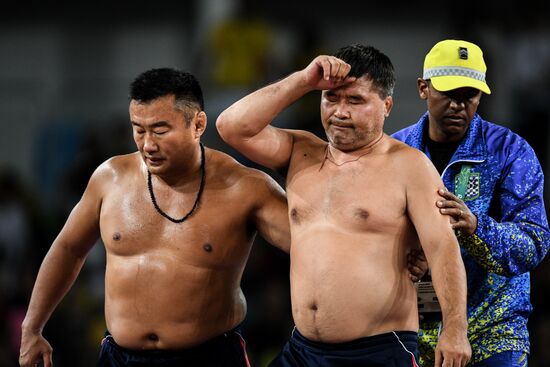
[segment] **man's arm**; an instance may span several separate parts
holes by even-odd
[[[74,207],[63,228],[53,243],[42,263],[35,283],[27,312],[22,325],[22,336],[19,361],[21,366],[33,366],[40,361],[47,367],[52,366],[52,348],[42,336],[43,329],[54,310],[73,284],[82,266],[89,251],[96,242],[99,236],[99,215],[101,203],[100,187],[102,178],[105,174],[105,169],[98,169],[92,177],[79,203]]]
[[[276,128],[270,125],[274,118],[290,105],[310,91],[334,88],[355,80],[346,76],[350,69],[348,64],[337,58],[330,56],[318,56],[303,70],[296,72],[281,80],[256,91],[239,100],[220,114],[216,122],[217,129],[223,140],[252,160],[262,165],[275,170],[287,167],[291,156],[293,144],[293,136],[287,131]]]
[[[287,253],[290,253],[290,232],[288,214],[288,207],[286,195],[283,189],[275,181],[275,180],[265,173],[261,172],[261,180],[254,189],[261,194],[260,202],[254,214],[256,226],[260,234],[266,241]]]
[[[471,350],[467,337],[467,305],[466,274],[457,239],[451,227],[448,217],[442,216],[433,204],[438,198],[437,190],[444,186],[434,166],[422,152],[407,147],[408,155],[405,160],[404,170],[406,177],[407,212],[416,229],[421,244],[430,266],[433,284],[442,309],[443,327],[436,349],[436,367],[440,367],[445,360],[447,365],[458,366],[465,366],[471,356]]]
[[[480,214],[476,207],[470,208],[460,199],[451,193],[447,192],[443,194],[438,205],[443,214],[448,214],[456,219],[452,227],[458,231],[459,240],[463,247],[476,259],[477,263],[488,271],[505,276],[514,276],[533,270],[544,258],[550,247],[550,235],[543,198],[544,176],[539,162],[532,148],[526,142],[522,145],[518,143],[519,149],[511,153],[507,164],[502,173],[502,178],[497,189],[498,199],[494,201],[499,207],[500,218],[493,218],[484,212]]]

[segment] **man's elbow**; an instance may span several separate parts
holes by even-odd
[[[233,133],[231,126],[229,119],[225,116],[225,112],[222,112],[218,117],[216,121],[216,127],[218,132],[220,136],[225,142],[229,143],[231,139]]]
[[[225,110],[219,116],[216,121],[216,127],[219,134],[222,139],[227,143],[232,146],[236,148],[240,147],[244,142],[258,134],[258,131],[253,130],[250,125],[242,122],[236,123],[236,120],[228,114]]]

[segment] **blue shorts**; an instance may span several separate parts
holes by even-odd
[[[99,367],[144,367],[148,366],[179,367],[183,366],[188,367],[250,367],[246,351],[245,342],[241,335],[239,328],[235,328],[217,337],[211,339],[195,347],[179,350],[132,350],[119,346],[109,332],[105,332],[105,337],[102,341],[100,354],[97,365]]]
[[[505,351],[492,356],[480,362],[470,364],[469,366],[474,367],[528,367],[528,356],[525,352],[515,351]]]
[[[269,367],[349,367],[353,366],[370,367],[418,367],[417,333],[409,331],[398,331],[362,338],[350,342],[330,344],[310,341],[298,332],[295,328],[289,341],[280,353],[271,363]]]

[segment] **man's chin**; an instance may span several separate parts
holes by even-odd
[[[350,144],[351,140],[349,137],[344,134],[331,134],[327,136],[330,143],[335,147],[346,146]]]
[[[339,150],[344,151],[352,151],[361,148],[361,144],[359,140],[354,136],[332,135],[329,139],[330,144]]]
[[[467,129],[468,125],[469,125],[468,122],[462,119],[445,119],[444,122],[444,126],[448,129],[454,129],[452,130],[458,129],[463,130]]]
[[[451,137],[462,136],[466,133],[468,127],[463,124],[453,124],[451,125],[447,125],[445,131],[447,136]]]
[[[148,170],[151,174],[158,175],[164,173],[165,171],[166,170],[164,165],[158,165],[153,164],[153,165],[148,162],[147,161],[146,166]]]

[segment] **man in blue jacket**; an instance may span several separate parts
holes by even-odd
[[[436,44],[425,57],[423,77],[417,81],[420,98],[427,101],[428,110],[417,123],[395,133],[394,137],[424,152],[438,169],[448,190],[440,192],[441,199],[437,204],[442,214],[449,215],[459,241],[468,279],[468,333],[473,352],[471,366],[526,366],[529,352],[528,317],[532,310],[530,299],[530,272],[542,261],[549,248],[550,236],[543,198],[543,172],[534,151],[525,140],[508,129],[484,120],[476,113],[482,94],[491,94],[485,79],[486,67],[481,49],[475,44],[459,40],[445,40]],[[441,323],[430,313],[424,318],[419,335],[419,347],[425,367],[433,364],[433,352]]]

